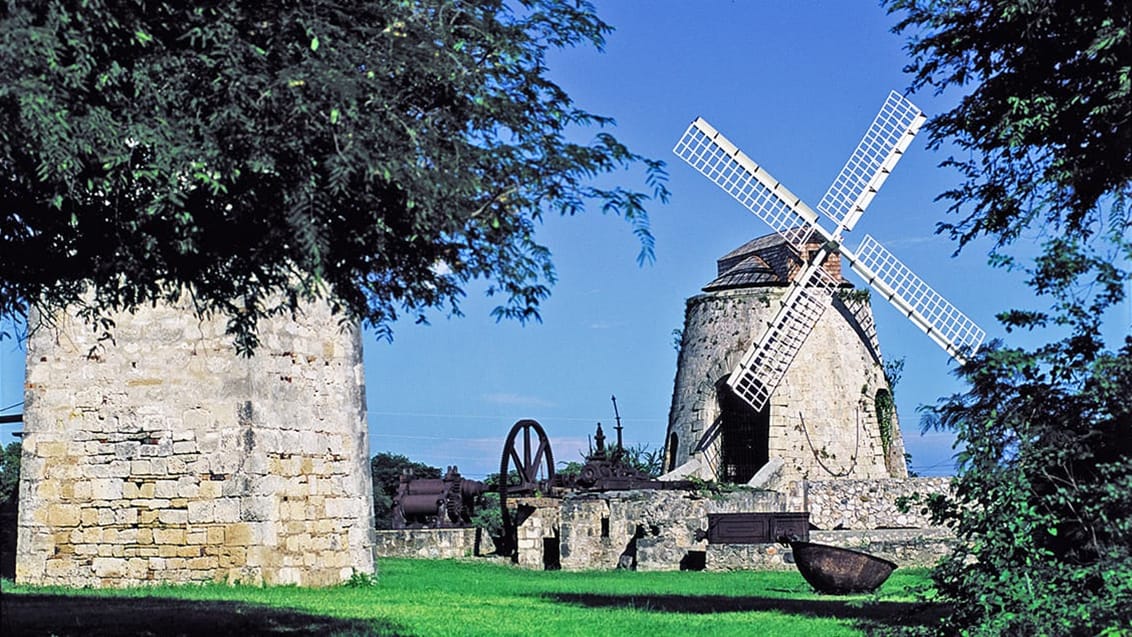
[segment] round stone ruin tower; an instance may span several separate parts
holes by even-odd
[[[703,288],[703,293],[688,299],[665,445],[665,469],[671,478],[689,476],[800,493],[799,486],[806,480],[907,478],[903,442],[884,369],[867,292],[858,291],[842,277],[840,255],[831,255],[822,267],[842,285],[802,346],[765,407],[757,412],[732,392],[725,382],[747,349],[762,336],[777,312],[791,280],[803,267],[800,257],[778,233],[752,240],[718,260],[718,277]],[[821,238],[812,234],[804,246],[808,253],[818,250]]]
[[[315,586],[337,584],[357,573],[373,573],[374,527],[359,329],[341,324],[324,303],[305,304],[297,315],[262,320],[259,326],[260,346],[252,358],[236,354],[223,317],[197,318],[187,295],[179,304],[161,304],[114,316],[113,341],[99,339],[99,333],[67,312],[28,321],[35,328],[28,339],[16,578],[20,583],[77,586],[105,586],[215,581]]]

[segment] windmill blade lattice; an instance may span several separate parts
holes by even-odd
[[[851,230],[872,200],[927,118],[913,103],[894,91],[889,95],[864,136],[817,206],[817,210],[847,231]]]
[[[830,300],[839,285],[821,264],[828,252],[822,250],[797,280],[795,286],[783,302],[783,307],[755,347],[750,348],[728,379],[727,385],[756,410],[761,410],[779,383],[808,336],[830,304]]]
[[[852,268],[873,288],[884,297],[947,352],[963,365],[967,357],[976,351],[985,337],[985,332],[961,311],[939,294],[871,236],[866,235],[855,253],[843,248],[842,253]]]
[[[799,252],[809,233],[796,231],[800,220],[809,225],[815,225],[819,215],[771,176],[767,171],[753,162],[733,144],[701,118],[697,118],[688,128],[674,148],[674,153],[707,177],[786,239]]]

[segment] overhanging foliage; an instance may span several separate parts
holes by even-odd
[[[0,232],[0,316],[21,316],[30,304],[49,310],[72,304],[92,319],[191,291],[199,312],[223,314],[240,350],[256,347],[255,324],[260,317],[293,311],[302,299],[325,295],[347,317],[364,321],[384,335],[401,312],[423,321],[431,309],[457,313],[467,282],[485,278],[489,294],[502,296],[496,318],[534,319],[555,278],[549,252],[534,237],[543,214],[577,214],[590,203],[627,219],[642,243],[641,259],[651,258],[652,241],[644,206],[650,194],[593,185],[593,177],[635,165],[643,166],[651,196],[666,197],[664,164],[639,157],[605,131],[588,144],[568,142],[567,132],[578,126],[607,126],[612,120],[581,110],[547,76],[546,51],[579,45],[601,46],[609,29],[586,2],[566,0],[460,0],[220,2],[54,2],[8,2],[0,8]]]

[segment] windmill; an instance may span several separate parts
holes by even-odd
[[[747,350],[726,381],[733,392],[757,411],[767,403],[806,339],[830,303],[839,285],[822,266],[827,257],[841,255],[867,284],[961,364],[978,350],[986,332],[917,276],[869,234],[854,251],[843,245],[843,235],[852,230],[926,119],[921,110],[898,93],[891,93],[838,176],[813,210],[700,117],[690,125],[673,150],[676,155],[710,179],[779,234],[805,263],[791,284],[779,310],[762,336]],[[825,243],[806,254],[805,243],[815,232]],[[830,232],[819,221],[822,214],[836,226]]]

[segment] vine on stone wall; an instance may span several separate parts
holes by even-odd
[[[877,391],[874,402],[883,452],[886,458],[890,448],[893,436],[893,427],[895,412],[895,404],[891,392],[883,389]]]

